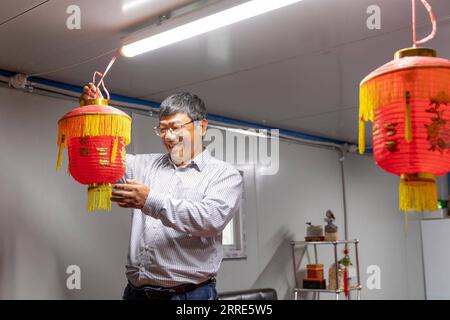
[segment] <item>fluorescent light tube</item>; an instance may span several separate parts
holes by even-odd
[[[262,14],[302,1],[303,0],[252,0],[236,6],[182,25],[166,31],[132,43],[124,45],[121,50],[122,54],[127,57],[132,57],[147,52],[206,33]]]

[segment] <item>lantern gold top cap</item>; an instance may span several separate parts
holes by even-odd
[[[436,50],[429,48],[406,48],[400,50],[395,53],[394,58],[395,60],[400,59],[404,57],[414,57],[419,56],[434,57],[438,56]]]
[[[96,99],[88,99],[86,100],[82,99],[78,100],[80,101],[80,106],[95,105],[108,105],[108,100],[103,98],[98,98]]]

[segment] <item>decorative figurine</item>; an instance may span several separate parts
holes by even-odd
[[[335,219],[335,217],[331,210],[327,210],[326,214],[326,218],[323,220],[328,223],[325,227],[325,241],[337,241],[338,239],[338,228],[333,222]]]

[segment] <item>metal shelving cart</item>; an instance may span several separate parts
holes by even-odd
[[[318,300],[320,297],[320,293],[334,293],[336,296],[336,300],[339,300],[339,294],[344,292],[344,290],[339,288],[338,265],[338,245],[342,245],[348,246],[349,244],[353,244],[355,249],[355,260],[356,268],[357,284],[348,288],[349,292],[353,291],[357,291],[357,300],[361,300],[361,291],[362,287],[360,283],[360,274],[359,265],[358,246],[359,240],[356,239],[352,240],[328,241],[291,241],[292,252],[292,256],[294,268],[295,285],[294,292],[294,299],[298,301],[298,292],[315,292]],[[336,290],[324,289],[306,289],[302,288],[298,283],[297,276],[297,268],[296,261],[295,248],[301,246],[305,247],[305,250],[308,250],[308,247],[313,246],[314,250],[314,255],[315,263],[318,263],[317,245],[332,245],[334,250],[334,257],[336,277]]]

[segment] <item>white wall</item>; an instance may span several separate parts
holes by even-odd
[[[124,277],[124,267],[128,243],[130,215],[116,208],[111,212],[102,212],[90,214],[86,212],[87,196],[87,187],[75,182],[66,172],[67,154],[61,172],[56,172],[55,168],[58,151],[56,143],[58,119],[76,106],[76,102],[28,94],[8,89],[0,88],[0,257],[0,299],[67,299],[120,298],[126,281]],[[81,269],[81,291],[66,289],[66,268],[70,265],[78,265]]]
[[[363,297],[373,299],[421,299],[425,298],[420,229],[420,224],[415,214],[409,214],[409,226],[405,234],[404,229],[404,215],[397,210],[398,204],[398,190],[399,178],[384,171],[375,165],[372,156],[347,155],[345,163],[347,197],[349,236],[359,238],[361,242],[361,250],[360,255],[362,283],[366,284],[368,275],[366,271],[368,266],[373,265],[379,266],[381,270],[381,290],[364,290]]]
[[[0,298],[113,299],[119,299],[126,281],[124,274],[130,224],[129,211],[116,208],[110,213],[98,213],[89,214],[85,211],[86,199],[86,188],[78,184],[63,170],[57,173],[55,167],[57,154],[56,137],[56,122],[63,114],[76,106],[76,102],[36,95],[0,88],[0,229]],[[283,142],[280,146],[280,167],[278,175],[266,176],[260,174],[257,166],[240,167],[245,171],[245,201],[244,205],[247,259],[224,261],[218,277],[218,286],[220,291],[267,287],[275,287],[280,298],[291,298],[294,278],[289,241],[294,239],[301,240],[305,234],[305,221],[322,224],[325,211],[330,208],[336,215],[341,237],[344,233],[339,160],[336,152]],[[350,155],[345,161],[349,232],[350,238],[359,238],[363,285],[366,279],[365,270],[369,264],[378,264],[382,270],[382,290],[363,290],[363,298],[386,299],[423,298],[423,277],[420,246],[416,246],[417,242],[416,224],[411,222],[407,240],[403,233],[403,220],[397,209],[397,179],[377,168],[371,158]],[[139,115],[133,115],[133,148],[136,153],[163,151],[159,138],[153,134],[152,128],[156,123],[155,119]],[[67,265],[80,265],[82,273],[82,291],[68,291],[65,285]],[[327,270],[331,260],[331,252],[324,249],[319,252]]]

